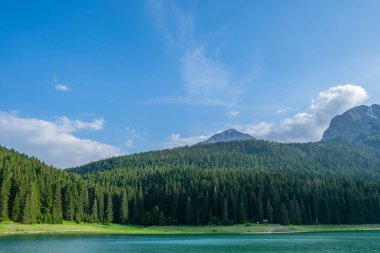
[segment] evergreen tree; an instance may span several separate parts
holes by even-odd
[[[263,221],[264,216],[263,205],[260,194],[259,195],[257,201],[257,218],[260,223],[264,222]]]
[[[239,209],[239,213],[238,222],[241,223],[245,223],[247,220],[247,213],[245,203],[243,199],[241,199]]]
[[[188,224],[192,224],[192,203],[190,197],[187,197],[185,211],[185,223]]]
[[[298,203],[298,201],[294,198],[293,198],[290,203],[289,218],[291,224],[300,225],[302,221],[300,209]]]
[[[279,223],[282,225],[289,225],[289,222],[288,211],[284,203],[282,203],[281,206],[279,216]]]
[[[227,200],[228,199],[224,198],[223,205],[223,222],[225,222],[225,223],[229,221],[229,216],[228,209],[229,209]]]
[[[12,207],[11,212],[11,216],[12,220],[17,222],[20,221],[21,217],[21,206],[20,193],[18,192],[16,192],[11,207]]]
[[[66,220],[70,221],[74,221],[75,215],[74,209],[73,194],[73,188],[71,184],[67,184],[63,189],[62,194],[62,200],[63,214],[63,218]]]
[[[271,223],[269,224],[273,223],[273,209],[271,205],[270,201],[268,198],[266,205],[265,214],[266,212],[266,217],[268,221],[268,223]]]
[[[36,220],[39,214],[39,201],[37,189],[35,184],[31,182],[30,191],[26,196],[23,213],[22,216],[22,223],[29,224],[37,223],[36,222]]]
[[[96,223],[97,222],[99,222],[98,217],[98,209],[97,198],[95,197],[93,201],[92,207],[91,210],[91,215],[92,221]]]
[[[4,167],[0,172],[0,218],[0,222],[5,221],[9,219],[8,212],[9,214],[9,201],[11,184],[10,171],[8,168]]]
[[[215,185],[213,191],[213,195],[212,202],[213,200],[212,209],[212,214],[214,217],[218,217],[219,215],[219,200],[218,202],[219,197],[218,190],[216,186]]]
[[[52,223],[52,214],[51,216],[52,211],[53,201],[53,197],[52,188],[48,178],[44,178],[46,179],[42,182],[41,199],[41,210],[42,216],[40,222],[49,224]]]
[[[125,191],[122,191],[120,199],[120,207],[119,216],[119,220],[121,224],[127,224],[129,219],[128,201],[127,196]]]
[[[52,222],[55,224],[62,224],[63,217],[62,212],[62,203],[61,186],[60,182],[58,182],[55,184],[54,191],[53,199],[52,216]]]
[[[113,211],[112,198],[111,194],[107,193],[109,194],[105,194],[105,204],[104,219],[104,223],[106,224],[110,224],[112,222],[113,218]]]

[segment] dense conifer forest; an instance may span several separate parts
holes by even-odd
[[[325,142],[301,144],[281,144],[273,142],[252,140],[186,147],[124,156],[103,160],[67,170],[60,170],[46,165],[35,159],[5,148],[0,148],[0,221],[10,220],[23,223],[62,223],[62,220],[81,222],[133,224],[145,225],[208,224],[227,224],[251,222],[264,222],[286,224],[347,224],[380,223],[380,153],[377,149],[334,142]]]

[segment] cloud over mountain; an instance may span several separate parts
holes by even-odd
[[[282,120],[278,123],[262,122],[258,124],[254,124],[243,126],[239,128],[256,137],[286,142],[296,142],[317,141],[321,139],[323,132],[328,126],[331,119],[335,116],[342,113],[347,110],[364,102],[369,98],[369,95],[363,87],[356,85],[349,84],[345,85],[340,85],[328,88],[327,90],[321,91],[315,99],[313,99],[309,108],[306,112],[301,112]]]

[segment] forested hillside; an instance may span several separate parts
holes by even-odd
[[[94,200],[94,195],[100,192],[101,187],[93,187],[88,185],[80,176],[50,167],[33,158],[28,157],[15,151],[0,147],[0,221],[5,221],[10,220],[23,223],[62,223],[62,220],[90,221],[111,222],[104,217],[103,212],[100,220],[95,212],[91,217],[90,203],[90,199]]]
[[[110,170],[119,168],[126,169],[146,169],[151,168],[174,169],[194,168],[199,169],[262,169],[268,171],[280,171],[299,172],[303,174],[319,174],[324,177],[341,175],[346,176],[352,176],[356,178],[378,179],[380,175],[380,154],[379,150],[364,146],[358,146],[342,142],[325,142],[298,144],[283,144],[274,142],[253,140],[251,141],[240,141],[201,145],[149,152],[112,158],[90,163],[86,165],[67,170],[75,173],[84,174],[102,170]]]
[[[341,143],[282,144],[264,141],[238,141],[233,142],[204,145],[143,153],[104,160],[66,171],[60,171],[13,151],[0,148],[0,217],[1,221],[10,220],[26,223],[61,223],[62,219],[91,222],[151,225],[194,224],[220,224],[243,223],[247,221],[261,222],[266,218],[270,223],[293,224],[301,224],[380,223],[380,153],[375,149]]]

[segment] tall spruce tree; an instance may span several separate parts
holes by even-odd
[[[268,221],[268,223],[273,223],[273,209],[271,205],[269,198],[267,201],[265,210],[266,218]]]
[[[289,225],[290,222],[289,221],[288,211],[284,203],[282,203],[281,206],[279,216],[279,223],[282,225]]]
[[[10,193],[11,188],[11,184],[10,169],[9,169],[6,164],[0,171],[0,222],[8,220],[9,218],[8,213],[9,215],[9,199],[11,192]]]
[[[110,224],[113,220],[113,208],[112,195],[110,193],[106,193],[108,194],[105,194],[105,202],[104,219],[104,223],[106,224]]]
[[[52,223],[55,224],[62,224],[63,217],[62,212],[62,203],[61,186],[60,182],[57,182],[54,186],[53,202],[52,211]]]
[[[129,209],[127,195],[124,189],[121,194],[120,201],[119,219],[119,222],[122,224],[127,224],[129,219]]]

